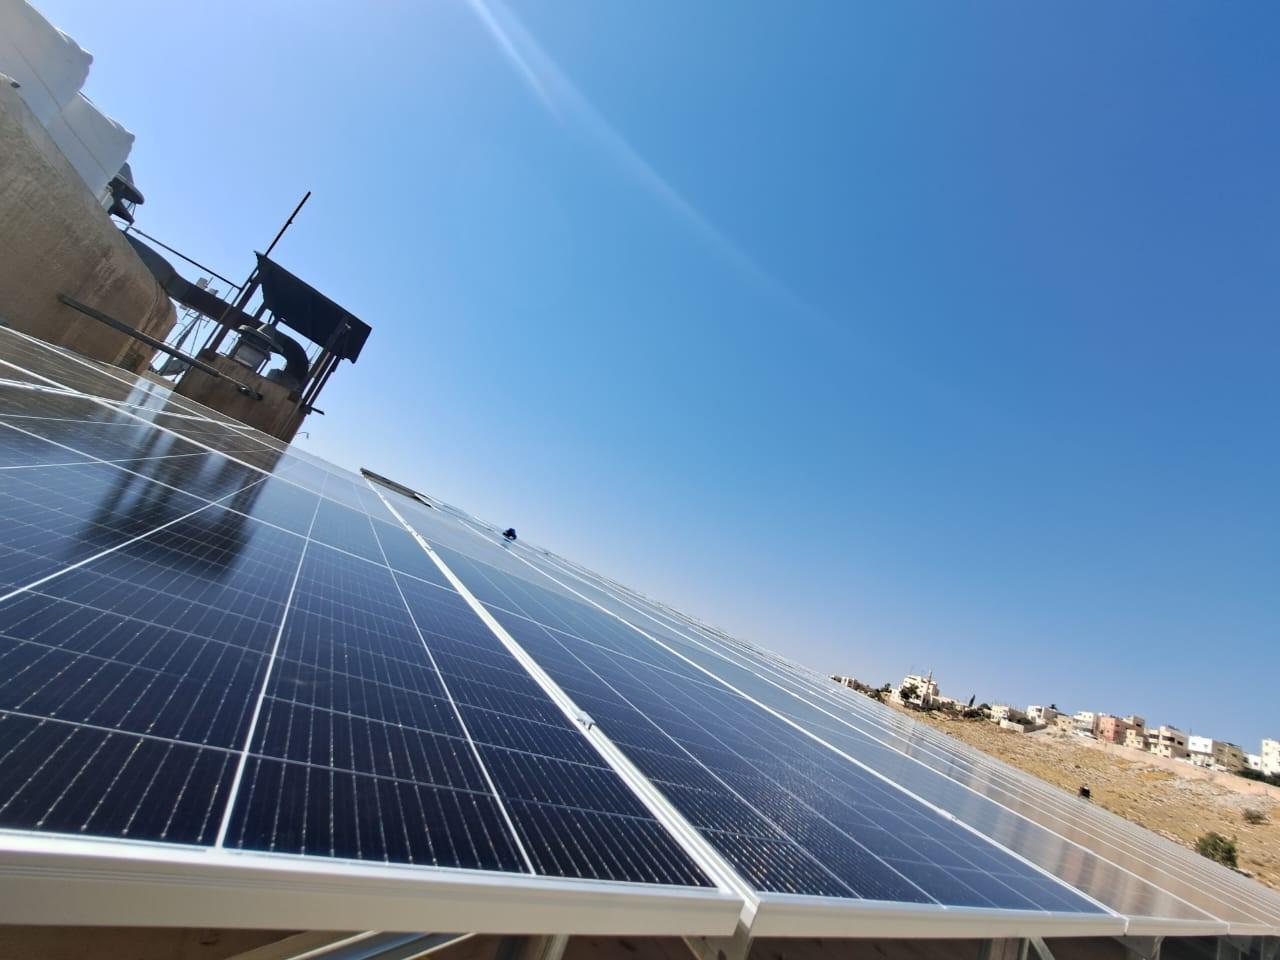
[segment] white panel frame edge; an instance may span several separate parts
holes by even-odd
[[[843,910],[827,898],[778,894],[761,895],[751,932],[754,937],[797,937],[941,939],[971,938],[1074,937],[1104,937],[1131,934],[1128,918],[1118,915],[1093,915],[1062,912],[1013,911],[993,909],[876,902],[850,903],[838,901]],[[1174,921],[1162,924],[1158,933],[1172,935],[1220,935],[1228,932],[1224,922]]]
[[[215,927],[277,929],[374,929],[387,931],[525,934],[726,936],[734,930],[744,905],[738,897],[717,889],[570,879],[486,871],[360,862],[113,840],[98,840],[0,832],[0,924]]]

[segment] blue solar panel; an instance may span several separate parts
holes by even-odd
[[[1093,854],[1089,846],[1106,837],[1106,824],[1086,828],[1083,816],[1107,816],[1024,775],[1007,776],[1012,772],[938,734],[930,744],[920,741],[929,732],[903,715],[801,669],[782,658],[726,637],[564,561],[528,552],[529,562],[567,583],[600,606],[639,625],[693,661],[935,805],[950,812],[982,834],[996,839],[1056,876],[1127,916],[1166,917],[1186,922],[1204,921],[1207,907],[1214,916],[1255,924],[1275,909],[1240,898],[1244,891],[1215,890],[1206,883],[1204,865],[1193,861],[1185,870],[1172,862],[1173,847],[1162,856],[1140,857],[1120,835],[1106,842],[1107,860]],[[1159,884],[1145,877],[1158,864]]]
[[[1274,898],[1169,853],[1089,812],[1075,820],[1064,798],[844,694],[784,660],[728,638],[521,541],[511,545],[468,515],[371,484],[141,381],[0,332],[0,714],[0,828],[32,834],[147,841],[303,858],[698,887],[729,869],[767,905],[806,895],[845,910],[854,900],[919,908],[982,908],[1012,915],[1110,920],[1095,900],[1132,917],[1201,924],[1220,918],[1249,929],[1280,917]],[[433,545],[438,563],[400,517]]]
[[[203,845],[272,853],[705,887],[710,881],[448,583],[425,551],[363,483],[290,455],[214,422],[147,411],[162,431],[122,407],[41,391],[0,386],[0,577],[5,596],[0,612],[0,827]],[[207,448],[249,454],[229,460]],[[275,468],[271,477],[239,461]]]
[[[611,616],[540,579],[533,571],[518,576],[503,547],[473,537],[466,552],[442,545],[435,546],[447,564],[489,608],[498,621],[649,778],[739,873],[764,892],[1005,909],[1096,913],[1098,906],[798,731]],[[423,535],[465,543],[445,531],[448,520],[406,500],[402,512]]]

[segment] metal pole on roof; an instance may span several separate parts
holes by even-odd
[[[311,191],[309,189],[270,244],[265,251],[264,256],[269,256],[271,252],[291,224],[298,213],[308,200],[311,195]]]
[[[234,304],[229,304],[218,319],[218,325],[211,333],[203,349],[217,350],[229,329],[225,319],[233,308],[238,311],[243,310],[258,289],[257,276],[258,270],[256,263],[241,289],[241,294]],[[269,255],[296,217],[311,195],[312,191],[308,190],[274,238],[263,255]]]

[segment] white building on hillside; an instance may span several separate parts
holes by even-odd
[[[1188,760],[1197,766],[1234,771],[1242,769],[1246,766],[1245,754],[1239,746],[1225,741],[1218,741],[1208,737],[1196,736],[1189,736],[1186,743]]]
[[[1245,761],[1246,769],[1258,772],[1262,772],[1262,757],[1258,754],[1245,754]]]
[[[898,687],[891,693],[891,699],[895,702],[900,703],[907,702],[916,703],[928,707],[939,694],[938,684],[934,681],[931,673],[926,676],[908,674]],[[914,694],[908,698],[903,697],[902,690],[914,688]]]
[[[1207,767],[1212,766],[1214,742],[1212,738],[1192,735],[1187,738],[1187,757],[1194,765]]]
[[[1080,735],[1092,737],[1095,735],[1097,722],[1097,714],[1092,711],[1079,711],[1073,715],[1074,732]]]
[[[1030,705],[1026,708],[1026,717],[1033,722],[1047,724],[1053,722],[1059,714],[1058,710],[1052,706]]]
[[[1280,740],[1270,739],[1264,739],[1261,744],[1260,764],[1261,772],[1270,775],[1280,775]]]

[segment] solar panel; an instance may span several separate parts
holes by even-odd
[[[1273,929],[1280,918],[1275,894],[1113,815],[1010,768],[888,708],[783,659],[732,639],[557,558],[526,551],[530,563],[561,579],[617,615],[634,620],[686,656],[909,789],[1129,918],[1131,930],[1203,928],[1206,923],[1226,923],[1241,933]]]
[[[534,583],[536,572],[515,573],[503,547],[474,537],[465,553],[439,544],[436,550],[514,638],[664,792],[671,802],[758,892],[957,907],[1105,915],[1105,911],[1046,874],[1012,856],[864,768],[837,755],[645,637],[642,633],[575,597]],[[429,539],[449,521],[407,501],[400,504],[411,524]]]
[[[214,421],[121,405],[110,377],[95,397],[0,385],[0,699],[0,829],[65,837],[186,845],[287,857],[373,863],[709,891],[717,930],[732,922],[733,904],[518,663],[441,574],[429,555],[360,479],[291,456]]]
[[[949,810],[988,835],[994,836],[1128,916],[1174,918],[1194,922],[1206,914],[1244,928],[1275,925],[1278,899],[1269,891],[1123,820],[967,748],[894,711],[775,656],[750,648],[635,595],[618,596],[619,591],[564,563],[535,558],[626,616],[642,615],[645,623],[687,654],[757,695],[796,720]],[[1082,863],[1074,851],[1081,846],[1104,855],[1107,863]],[[1038,829],[1030,829],[1007,813],[1013,811],[1033,822]]]
[[[353,475],[174,395],[163,386],[0,329],[0,884],[10,902],[51,918],[70,884],[129,876],[149,896],[78,899],[79,922],[145,922],[162,903],[166,922],[282,923],[424,929],[449,921],[471,930],[727,934],[740,913],[756,935],[902,935],[904,929],[940,936],[1256,932],[1280,930],[1280,898],[1161,839],[1008,768],[782,658],[740,642],[522,540],[513,544],[460,509]]]

